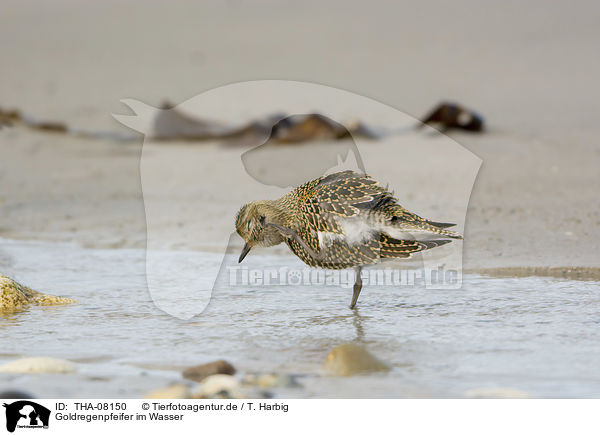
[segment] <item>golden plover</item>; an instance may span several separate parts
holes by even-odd
[[[454,225],[430,221],[410,212],[398,204],[396,198],[373,178],[349,170],[321,177],[301,185],[277,200],[256,201],[242,206],[236,217],[236,231],[246,241],[238,261],[243,260],[251,249],[256,246],[269,247],[285,242],[294,254],[309,266],[330,269],[356,268],[356,276],[350,308],[355,308],[362,286],[360,273],[362,266],[375,264],[385,259],[406,258],[417,252],[443,245],[454,239],[463,239],[458,233],[445,229]],[[418,237],[423,240],[413,240],[409,234],[413,232],[434,234],[437,238]]]

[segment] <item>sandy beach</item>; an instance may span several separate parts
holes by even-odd
[[[510,267],[597,267],[597,250],[593,241],[600,237],[600,207],[594,187],[599,182],[600,153],[595,115],[599,105],[593,91],[600,64],[594,50],[597,33],[594,14],[584,13],[597,5],[583,2],[578,6],[541,3],[523,12],[517,2],[498,7],[465,2],[452,5],[414,4],[409,7],[384,5],[370,6],[371,15],[359,3],[328,5],[315,17],[309,5],[234,2],[221,5],[172,5],[166,10],[155,3],[129,3],[117,10],[108,1],[84,9],[64,0],[50,5],[25,6],[17,2],[5,2],[2,7],[1,45],[3,54],[2,107],[17,108],[37,118],[62,121],[75,128],[132,132],[112,119],[111,113],[128,113],[119,100],[132,97],[156,106],[165,99],[180,103],[208,89],[237,81],[267,78],[292,79],[326,84],[373,98],[417,118],[442,99],[454,99],[484,114],[489,129],[484,135],[450,132],[450,136],[484,161],[473,189],[465,225],[464,266],[468,270]],[[1,238],[71,241],[94,247],[144,247],[145,227],[139,169],[142,142],[124,144],[103,140],[87,141],[61,135],[6,128],[0,131]],[[201,215],[182,215],[180,225],[193,225],[210,217]],[[213,144],[200,144],[209,159],[217,150]],[[397,192],[399,199],[419,192]],[[300,41],[292,38],[294,31],[304,34]],[[29,27],[36,27],[36,37],[31,37]],[[233,224],[222,218],[218,224]],[[240,203],[254,198],[239,197]],[[177,143],[170,147],[177,154]]]
[[[53,311],[39,309],[0,319],[1,333],[37,348],[38,353],[80,362],[84,368],[74,382],[82,389],[63,389],[61,377],[39,387],[40,395],[140,396],[180,379],[180,369],[212,359],[228,358],[241,371],[276,371],[303,375],[308,389],[281,393],[291,397],[469,397],[469,388],[515,386],[537,397],[598,397],[596,336],[597,322],[598,242],[600,238],[600,155],[597,84],[600,74],[598,4],[590,1],[563,3],[541,1],[490,3],[470,1],[405,3],[232,1],[218,3],[107,1],[84,5],[72,0],[33,4],[7,0],[0,5],[0,51],[2,55],[0,109],[16,109],[36,119],[63,122],[71,128],[136,137],[129,141],[34,130],[17,123],[0,129],[0,272],[35,289],[76,299],[82,304]],[[462,266],[466,276],[464,292],[415,293],[401,287],[396,293],[378,287],[365,297],[363,314],[338,313],[349,291],[327,295],[308,287],[306,297],[277,288],[259,295],[253,289],[221,288],[204,316],[186,322],[161,312],[148,296],[145,264],[149,230],[159,229],[168,242],[157,247],[166,251],[186,251],[203,267],[222,251],[222,237],[233,232],[235,211],[246,202],[286,191],[252,186],[246,174],[230,170],[246,149],[225,146],[218,142],[151,141],[116,121],[112,114],[132,115],[122,99],[135,99],[157,108],[165,101],[184,105],[204,92],[233,83],[269,79],[316,83],[363,96],[399,112],[405,124],[378,117],[377,111],[360,113],[340,100],[327,100],[328,109],[303,101],[312,110],[339,114],[339,123],[357,118],[374,127],[404,128],[442,101],[455,101],[483,115],[487,127],[483,133],[415,131],[361,144],[372,174],[396,173],[403,184],[392,186],[400,203],[434,220],[456,222],[463,236]],[[393,367],[391,378],[367,377],[341,381],[319,375],[327,350],[349,341],[366,344]],[[242,123],[259,116],[291,109],[270,96],[256,96],[238,107],[221,100],[201,112],[219,122]],[[168,183],[152,197],[152,225],[143,195],[144,170],[156,170],[158,186],[164,169],[202,175],[203,184],[181,183],[174,191]],[[93,319],[94,329],[75,336],[76,349],[35,340],[25,324],[37,322],[67,341],[83,319]],[[444,144],[457,144],[482,165],[473,184],[465,159],[440,161],[430,151],[444,149]],[[464,183],[474,187],[459,206],[445,193]],[[259,255],[277,265],[289,252],[284,245]],[[7,376],[11,386],[35,392],[35,380]],[[29,355],[12,341],[2,359]],[[577,362],[582,361],[581,377],[568,378]],[[146,366],[162,367],[145,382]],[[403,177],[407,160],[417,177]],[[174,303],[184,306],[188,301],[180,293]]]

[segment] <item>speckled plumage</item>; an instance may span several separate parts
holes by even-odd
[[[410,212],[398,204],[394,195],[371,177],[350,171],[343,171],[315,179],[300,186],[275,201],[257,201],[243,206],[236,218],[236,230],[247,243],[240,257],[240,262],[253,246],[271,246],[285,242],[294,254],[309,266],[330,269],[343,269],[374,264],[386,259],[410,257],[413,253],[440,246],[462,237],[455,232],[444,229],[453,225],[430,221]],[[440,238],[415,240],[411,234],[424,232]]]

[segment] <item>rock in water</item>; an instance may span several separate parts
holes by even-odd
[[[199,382],[211,375],[221,374],[230,375],[234,375],[236,371],[232,365],[226,361],[222,360],[212,362],[192,367],[189,368],[183,371],[183,377],[190,380],[194,381]]]
[[[340,376],[350,376],[356,374],[374,372],[380,372],[389,371],[390,369],[387,365],[377,359],[361,346],[355,344],[347,343],[332,349],[327,357],[325,365],[325,369],[332,374]]]
[[[75,303],[76,301],[72,299],[43,294],[21,284],[5,276],[0,274],[0,311],[14,311],[23,309],[29,305],[59,305]]]
[[[265,373],[267,374],[249,373],[243,379],[243,384],[257,386],[263,388],[292,388],[301,387],[301,384],[298,383],[295,376],[287,374]]]
[[[143,398],[150,399],[187,399],[191,398],[191,393],[189,389],[186,385],[180,384],[176,384],[165,388],[154,390],[146,394]]]
[[[242,398],[246,397],[240,392],[240,382],[234,377],[230,375],[220,374],[210,376],[203,380],[199,388],[194,394],[194,398]]]
[[[77,367],[74,363],[66,360],[58,359],[47,357],[31,357],[15,360],[0,366],[0,372],[7,373],[71,373],[76,371]]]

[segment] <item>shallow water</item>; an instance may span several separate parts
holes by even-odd
[[[79,300],[75,306],[36,307],[14,314],[0,316],[0,363],[24,356],[51,356],[80,362],[77,375],[0,375],[1,387],[23,389],[38,397],[139,397],[148,391],[181,379],[180,368],[220,358],[227,359],[241,371],[273,371],[299,374],[303,388],[274,390],[276,397],[462,397],[470,389],[499,387],[521,389],[533,397],[600,397],[600,283],[536,277],[507,279],[465,275],[462,290],[441,290],[365,286],[356,313],[347,308],[352,290],[339,287],[307,287],[275,286],[252,288],[220,285],[205,311],[189,320],[181,320],[157,308],[147,290],[145,279],[145,253],[140,250],[85,250],[74,245],[0,240],[0,271],[37,290]],[[394,368],[389,374],[367,375],[342,378],[327,376],[321,368],[329,349],[346,342],[359,342]],[[198,267],[214,264],[214,254],[189,253],[190,262]],[[255,255],[249,264],[286,264],[288,257],[260,257]],[[172,288],[174,304],[185,304],[189,294]]]

